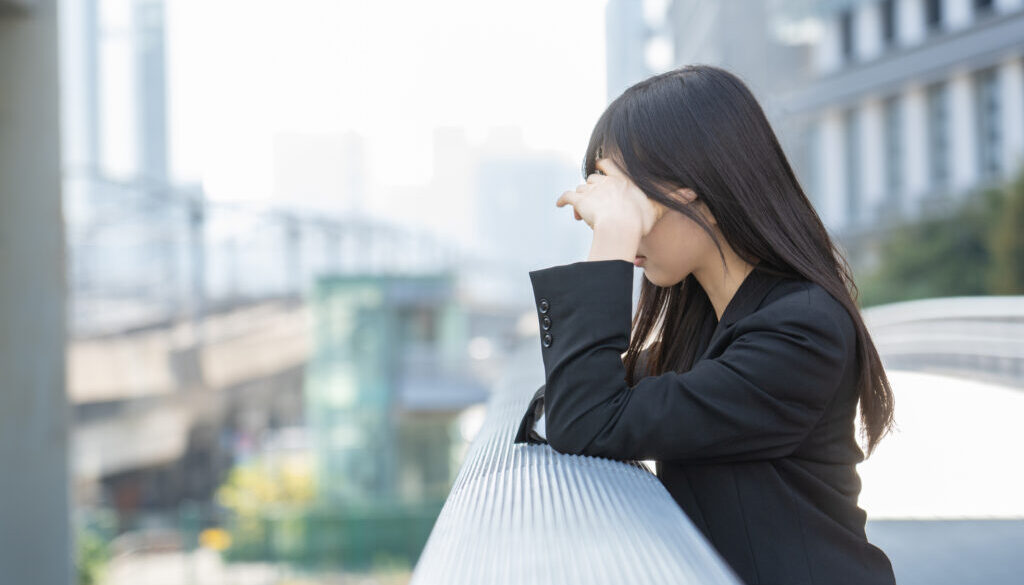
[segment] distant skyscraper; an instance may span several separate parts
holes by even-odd
[[[650,35],[649,28],[645,21],[643,11],[643,0],[609,0],[606,9],[607,92],[607,100],[611,101],[631,85],[649,76],[653,72],[648,68],[645,57],[647,41]]]

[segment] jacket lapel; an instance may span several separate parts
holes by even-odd
[[[745,278],[728,304],[721,318],[716,325],[709,342],[701,358],[703,359],[734,323],[738,320],[754,311],[771,289],[785,277],[772,272],[759,261]]]

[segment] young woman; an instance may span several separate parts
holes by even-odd
[[[587,260],[530,272],[539,320],[545,379],[522,420],[515,442],[547,442],[559,452],[627,460],[655,460],[658,479],[743,581],[749,584],[894,584],[893,571],[888,557],[865,539],[866,513],[857,505],[861,485],[855,466],[866,457],[854,437],[858,403],[868,456],[893,424],[893,395],[877,352],[860,315],[851,272],[799,184],[759,104],[743,82],[722,68],[688,65],[636,83],[608,106],[593,130],[583,166],[586,182],[558,197],[557,206],[572,205],[575,217],[591,226],[594,240]],[[637,312],[631,316],[634,266],[644,270]],[[543,414],[546,441],[533,423]]]

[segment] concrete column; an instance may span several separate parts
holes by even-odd
[[[958,195],[975,184],[978,178],[976,126],[973,79],[969,70],[960,66],[948,79],[950,136],[949,164],[951,165],[951,190]]]
[[[1012,178],[1024,162],[1024,55],[1017,53],[1010,56],[1000,63],[998,73],[1000,80],[1000,107],[1002,118],[1001,128],[1003,132],[1002,157],[1002,166],[1004,174]]]
[[[840,42],[840,28],[838,19],[835,13],[831,13],[823,21],[823,33],[817,43],[813,47],[812,57],[815,74],[824,75],[837,70],[842,66],[842,60]]]
[[[845,211],[844,196],[846,180],[846,171],[844,161],[843,129],[841,111],[835,108],[830,108],[824,112],[820,122],[821,167],[817,174],[821,179],[818,184],[821,190],[819,214],[823,222],[830,231],[838,231],[845,226]]]
[[[906,47],[915,45],[921,42],[925,37],[923,0],[897,0],[897,15],[896,22],[898,43],[902,46]]]
[[[880,6],[877,2],[863,2],[854,7],[854,23],[855,51],[860,61],[869,61],[881,55],[882,51],[882,22]]]
[[[927,98],[924,88],[917,83],[906,88],[904,92],[902,135],[904,158],[904,212],[914,218],[920,211],[920,201],[929,188],[927,152]]]
[[[64,245],[61,197],[57,0],[15,2],[0,0],[0,253],[0,395],[0,581],[22,585],[72,584],[73,553],[71,543],[68,450],[69,416],[65,390],[65,326]]]
[[[861,114],[861,139],[859,144],[862,167],[861,193],[853,195],[862,198],[861,213],[862,220],[873,223],[879,219],[878,210],[886,194],[885,175],[885,153],[883,107],[881,101],[875,96],[863,102]]]
[[[942,5],[942,11],[943,29],[953,31],[965,28],[971,24],[973,20],[973,10],[971,0],[943,0]]]

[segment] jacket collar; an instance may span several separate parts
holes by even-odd
[[[763,261],[759,261],[741,283],[726,307],[712,334],[712,342],[726,329],[738,320],[754,311],[772,288],[786,277],[765,265]]]

